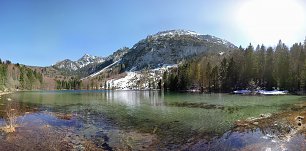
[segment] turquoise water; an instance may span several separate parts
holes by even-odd
[[[151,134],[158,139],[157,148],[176,149],[192,141],[205,138],[209,139],[221,135],[232,129],[234,121],[248,118],[249,117],[257,117],[261,114],[280,112],[286,110],[294,104],[306,101],[303,97],[290,95],[282,96],[247,96],[224,94],[202,94],[180,93],[165,93],[157,91],[46,91],[38,91],[36,92],[20,92],[7,95],[2,98],[1,102],[5,103],[5,98],[10,98],[29,108],[35,108],[35,117],[50,123],[50,117],[45,116],[45,113],[54,113],[71,114],[73,117],[70,122],[64,123],[60,121],[52,120],[54,126],[60,126],[73,127],[79,133],[85,136],[95,135],[97,131],[104,130],[109,139],[109,147],[113,147],[121,143],[117,135],[121,135],[122,130],[126,134],[133,132],[141,134]],[[116,133],[120,130],[120,134]]]

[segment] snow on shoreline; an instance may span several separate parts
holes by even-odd
[[[274,90],[270,91],[264,90],[257,90],[259,91],[254,91],[254,94],[267,95],[283,95],[288,94],[288,91],[284,91]],[[253,92],[249,90],[237,90],[232,92],[235,94],[250,94]]]
[[[281,91],[277,90],[269,91],[264,90],[260,90],[256,92],[259,94],[266,95],[283,95],[288,94],[288,91]]]

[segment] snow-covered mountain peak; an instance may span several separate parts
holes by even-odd
[[[193,31],[187,30],[168,30],[166,31],[159,32],[156,34],[152,35],[153,37],[168,36],[175,36],[188,35],[195,36],[202,35]]]
[[[149,38],[158,39],[164,37],[168,37],[185,36],[190,36],[207,41],[207,42],[211,42],[217,44],[227,45],[228,47],[235,48],[235,46],[231,43],[226,40],[219,38],[214,36],[201,34],[190,30],[184,30],[178,29],[180,30],[172,30],[162,31],[150,36],[148,36]]]
[[[94,56],[87,54],[83,55],[78,61],[88,61],[93,60],[99,57],[95,56]]]
[[[100,57],[90,55],[86,54],[76,62],[79,67],[79,68],[83,68],[83,67],[93,63],[100,63],[104,61],[104,59]]]
[[[68,59],[67,59],[63,61],[58,62],[54,65],[53,66],[60,69],[65,69],[70,71],[74,71],[84,67],[90,64],[97,64],[105,61],[105,59],[101,57],[94,56],[87,54],[86,54],[80,58],[76,61],[72,61]]]
[[[214,54],[221,56],[228,53],[232,50],[237,48],[235,45],[223,39],[213,36],[200,34],[196,32],[188,30],[169,30],[159,32],[153,35],[150,35],[136,43],[132,48],[125,47],[118,50],[108,57],[103,58],[86,54],[76,61],[66,60],[56,64],[53,67],[72,74],[75,73],[83,77],[88,77],[92,78],[103,72],[118,71],[118,72],[129,71],[134,71],[136,72],[148,69],[153,69],[160,68],[164,65],[178,64],[182,62],[193,58],[200,55],[209,54]]]
[[[88,54],[84,54],[82,58],[90,58],[95,57]]]

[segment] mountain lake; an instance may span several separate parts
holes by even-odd
[[[174,93],[155,91],[106,91],[102,90],[92,91],[43,91],[17,92],[1,96],[0,101],[0,124],[3,128],[9,120],[14,120],[16,128],[15,132],[7,133],[1,130],[0,139],[0,150],[118,150],[306,150],[304,115],[306,116],[306,98],[302,96],[289,95],[277,96],[252,96],[225,94]]]

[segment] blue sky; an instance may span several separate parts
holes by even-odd
[[[16,63],[20,63],[30,65],[47,66],[53,64],[58,61],[68,58],[74,60],[79,58],[86,53],[99,56],[107,56],[120,48],[126,46],[131,48],[134,44],[148,35],[156,33],[160,31],[174,29],[186,29],[195,31],[202,34],[210,34],[227,40],[237,45],[246,46],[250,41],[243,34],[239,32],[233,21],[234,16],[232,15],[236,8],[237,0],[142,0],[0,0],[0,59],[8,59]]]

